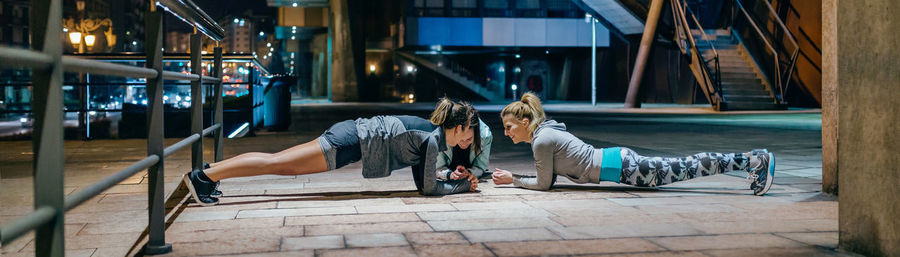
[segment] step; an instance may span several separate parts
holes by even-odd
[[[755,102],[770,103],[774,103],[774,98],[768,95],[742,95],[724,94],[723,97],[724,101],[729,102]]]
[[[751,67],[747,65],[738,65],[734,64],[728,65],[724,65],[724,63],[720,62],[719,65],[719,70],[722,72],[738,72],[751,73],[755,73],[755,70]],[[710,62],[707,66],[709,69],[714,70],[716,67],[714,62]]]
[[[765,103],[754,102],[732,101],[727,101],[720,104],[720,111],[737,110],[787,110],[787,104]]]
[[[745,80],[743,79],[758,79],[757,75],[755,73],[743,72],[739,73],[729,72],[722,72],[721,75],[721,79],[724,81]]]
[[[737,48],[737,45],[715,45],[715,49],[718,51],[725,50],[732,50]],[[712,47],[709,46],[698,42],[697,44],[697,48],[702,52],[704,52],[708,50],[711,51]]]

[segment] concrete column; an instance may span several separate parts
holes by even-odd
[[[331,74],[331,78],[332,101],[339,102],[354,101],[358,101],[357,77],[354,65],[354,55],[353,46],[351,38],[351,28],[348,4],[348,0],[331,0],[330,3],[332,15],[332,19],[329,25],[332,26],[332,42],[333,46],[332,51]]]
[[[837,77],[829,77],[827,88],[835,88],[840,102],[837,112],[837,159],[839,192],[839,244],[841,248],[869,256],[900,256],[900,180],[900,133],[896,132],[900,120],[900,54],[900,25],[900,0],[869,0],[864,1],[826,1],[824,13],[832,13],[833,20],[822,20],[837,25],[837,30],[823,30],[825,38],[836,37],[836,53]],[[822,74],[829,74],[827,68]]]
[[[827,193],[834,194],[838,194],[838,155],[837,151],[838,135],[838,112],[837,85],[838,77],[837,54],[837,11],[836,6],[838,0],[823,0],[822,3],[822,34],[823,38],[822,53],[822,156],[823,160],[822,167],[822,191]]]

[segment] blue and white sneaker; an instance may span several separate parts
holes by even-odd
[[[196,202],[202,206],[210,206],[215,205],[219,202],[218,198],[213,197],[210,195],[215,189],[215,183],[210,181],[205,181],[199,177],[199,170],[193,170],[183,176],[183,181],[189,190],[190,194]]]
[[[751,157],[751,160],[756,160],[758,159],[752,157],[758,156],[762,154],[767,154],[770,152],[766,149],[764,148],[762,149],[754,149],[749,152]],[[753,180],[750,175],[752,175],[751,168],[751,167],[755,167],[756,163],[748,161],[748,166],[746,170],[748,173],[748,177],[751,181],[752,182]],[[751,183],[750,185],[750,189],[754,191],[756,183]]]
[[[762,196],[769,190],[774,181],[775,161],[774,154],[768,151],[767,153],[751,156],[750,164],[750,174],[749,178],[751,181],[751,188],[754,192],[755,195]]]

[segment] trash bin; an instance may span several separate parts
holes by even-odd
[[[264,111],[264,118],[263,125],[271,131],[283,131],[288,129],[291,121],[290,116],[290,103],[291,97],[289,89],[292,84],[293,78],[285,76],[283,77],[274,77],[266,87],[264,91],[264,101],[263,105]]]

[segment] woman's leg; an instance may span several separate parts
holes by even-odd
[[[641,156],[629,148],[622,148],[622,174],[620,179],[621,183],[646,187],[653,187],[704,176],[739,170],[748,171],[748,164],[751,153],[700,153],[690,156],[678,158],[650,157]]]
[[[323,139],[320,138],[273,154],[255,152],[242,154],[238,156],[216,163],[210,164],[210,168],[202,172],[213,182],[229,178],[272,174],[273,175],[297,175],[323,172],[328,170],[327,164],[325,158],[318,141]]]

